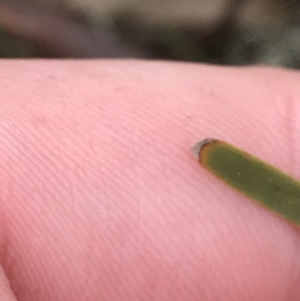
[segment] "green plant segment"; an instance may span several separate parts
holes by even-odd
[[[272,166],[257,158],[225,142],[213,139],[206,139],[199,142],[191,148],[193,152],[202,166],[223,181],[240,192],[289,220],[300,224],[300,182]]]

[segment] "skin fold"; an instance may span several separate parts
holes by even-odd
[[[300,296],[300,233],[297,227],[259,206],[215,179],[197,163],[189,148],[197,141],[209,136],[226,141],[272,164],[295,177],[300,178],[300,98],[299,72],[260,68],[228,68],[156,62],[98,60],[93,61],[2,61],[0,72],[0,261],[0,300],[39,301],[61,300],[76,301],[116,300],[169,301],[247,300],[267,301],[299,300]]]

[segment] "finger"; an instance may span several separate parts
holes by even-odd
[[[208,135],[231,142],[297,177],[297,118],[298,106],[295,98],[300,92],[297,83],[297,75],[267,70],[236,70],[198,67],[186,65],[110,62],[97,64],[93,63],[63,63],[47,65],[39,63],[8,64],[3,70],[1,98],[5,99],[0,110],[0,154],[2,190],[1,196],[3,233],[2,258],[3,266],[15,295],[26,300],[127,300],[135,298],[142,300],[282,300],[286,296],[295,301],[300,294],[297,285],[299,268],[298,249],[298,231],[288,223],[259,207],[214,179],[198,166],[188,148],[198,139]]]

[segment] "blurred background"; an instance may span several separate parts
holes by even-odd
[[[0,57],[19,58],[142,58],[200,62],[225,65],[252,65],[256,64],[282,66],[296,69],[300,68],[300,0],[109,0],[0,0]]]

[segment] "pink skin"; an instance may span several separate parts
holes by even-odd
[[[300,234],[298,228],[254,203],[217,180],[198,164],[189,149],[195,142],[208,136],[225,140],[263,159],[300,179],[300,77],[299,73],[268,69],[234,69],[182,64],[137,62],[133,61],[29,62],[1,62],[0,89],[0,152],[1,206],[0,251],[2,267],[0,275],[0,300],[39,301],[65,300],[69,301],[128,300],[154,301],[263,300],[279,301],[300,299]]]

